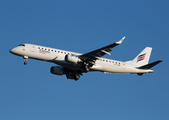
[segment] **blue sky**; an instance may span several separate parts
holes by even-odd
[[[160,120],[169,120],[169,90],[168,63],[169,59],[168,54],[169,49],[168,46],[169,17],[168,15],[169,11],[168,7],[169,1],[163,0],[153,0],[155,1],[139,0],[103,0],[74,0],[70,1],[66,0],[61,1],[51,0],[31,0],[27,1],[17,0],[0,1],[0,38],[1,42],[0,47],[1,51],[0,74],[0,119],[3,120],[57,120],[104,120],[110,120],[114,119],[119,120]],[[56,64],[39,61],[29,59],[26,66],[23,64],[24,60],[20,57],[10,54],[9,50],[13,47],[22,43],[30,43],[62,49],[76,52],[85,53],[99,48],[120,40],[124,35],[126,38],[122,44],[113,49],[110,56],[106,55],[107,58],[123,61],[131,60],[147,46],[153,47],[150,63],[160,59],[165,60],[153,68],[156,72],[149,74],[145,74],[141,77],[135,74],[129,75],[111,74],[107,74],[96,72],[85,74],[81,77],[79,81],[67,80],[65,76],[58,76],[50,74],[50,67]]]

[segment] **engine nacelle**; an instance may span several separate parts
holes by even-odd
[[[81,61],[77,56],[67,55],[65,57],[65,61],[68,62],[77,64],[77,63]]]
[[[63,67],[57,66],[52,66],[50,70],[51,73],[57,75],[63,75],[64,73]]]

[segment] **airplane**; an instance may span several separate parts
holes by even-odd
[[[111,56],[110,52],[114,47],[121,44],[125,38],[124,36],[120,41],[114,43],[96,50],[83,54],[68,51],[47,47],[41,46],[33,44],[20,44],[19,46],[12,48],[9,52],[15,55],[23,57],[25,60],[24,64],[26,65],[27,63],[28,58],[54,63],[60,66],[52,66],[50,70],[51,73],[57,75],[66,75],[67,79],[73,79],[77,81],[80,77],[80,75],[84,75],[81,73],[86,73],[92,71],[98,71],[106,73],[110,73],[129,74],[137,74],[141,76],[145,73],[151,73],[155,71],[151,69],[150,69],[159,63],[163,61],[164,60],[159,60],[155,62],[148,64],[150,56],[152,49],[151,47],[147,47],[139,54],[132,60],[124,62],[110,59],[103,58],[101,57],[107,54]]]

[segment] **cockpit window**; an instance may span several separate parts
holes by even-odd
[[[25,44],[21,44],[18,46],[25,46]]]

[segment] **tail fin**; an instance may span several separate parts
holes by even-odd
[[[131,65],[132,64],[136,67],[138,67],[148,64],[152,49],[151,47],[146,47],[138,56],[133,59],[133,61],[131,61]]]

